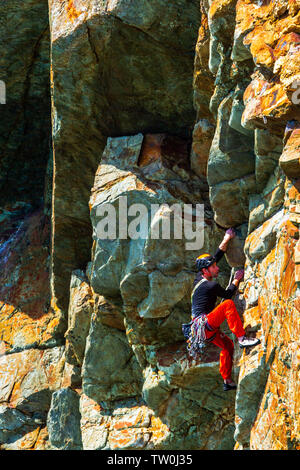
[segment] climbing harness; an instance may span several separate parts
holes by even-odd
[[[204,352],[204,349],[207,343],[213,340],[216,335],[216,333],[210,338],[206,340],[206,335],[205,330],[211,330],[207,323],[207,318],[205,314],[200,314],[188,323],[186,324],[182,324],[182,328],[183,334],[187,340],[187,348],[189,355],[195,359]],[[191,294],[191,303],[194,294],[196,290],[202,283],[208,281],[203,277],[196,285],[193,290]]]

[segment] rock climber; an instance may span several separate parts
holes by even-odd
[[[227,230],[221,243],[214,256],[207,254],[203,254],[197,258],[196,262],[197,274],[194,283],[194,287],[191,298],[192,306],[192,319],[190,331],[188,339],[188,347],[189,353],[192,357],[196,358],[201,349],[201,343],[200,328],[205,343],[211,342],[221,348],[220,359],[220,373],[224,381],[223,386],[224,391],[235,389],[237,387],[232,378],[232,371],[234,344],[230,338],[220,331],[219,327],[226,318],[230,330],[236,335],[240,348],[253,347],[260,343],[260,339],[247,337],[240,318],[234,303],[231,299],[244,275],[243,269],[237,271],[232,282],[225,290],[220,284],[212,279],[217,278],[219,271],[217,263],[222,257],[226,251],[229,241],[237,235],[233,228]],[[215,307],[217,296],[225,300]]]

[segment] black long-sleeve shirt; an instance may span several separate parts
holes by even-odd
[[[211,312],[215,307],[217,297],[228,299],[232,297],[237,287],[231,283],[229,287],[225,289],[219,284],[215,281],[210,281],[206,280],[198,286],[193,295],[192,300],[192,318],[193,318],[201,314],[207,314]],[[224,252],[218,248],[214,256],[217,262],[221,259],[224,254]],[[205,279],[200,272],[196,276],[193,287],[195,287],[200,280]]]

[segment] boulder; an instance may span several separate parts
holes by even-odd
[[[53,393],[52,397],[51,406],[48,414],[47,425],[51,447],[52,450],[78,450],[82,449],[82,444],[80,427],[79,396],[76,392],[68,388],[64,388]]]
[[[82,369],[82,384],[84,394],[98,403],[108,407],[107,403],[138,396],[140,395],[142,377],[140,368],[135,356],[128,344],[125,333],[103,325],[98,317],[94,315],[87,340],[86,351]]]
[[[81,368],[84,356],[86,341],[89,329],[91,317],[94,305],[93,293],[89,285],[87,277],[83,271],[77,270],[72,273],[70,288],[70,299],[68,315],[68,328],[65,334],[66,340],[66,358],[67,362]]]
[[[48,449],[47,433],[45,431],[47,416],[50,407],[51,397],[54,391],[60,388],[64,360],[62,346],[44,350],[30,349],[18,353],[3,355],[0,359],[0,400],[1,404],[0,419],[0,435],[1,449],[14,450],[31,449],[35,448]]]
[[[286,141],[284,148],[279,160],[279,164],[283,171],[287,176],[289,178],[296,179],[300,178],[300,165],[299,156],[300,134],[300,129],[298,126],[297,122],[295,122],[291,131],[292,132],[288,132],[289,136]]]

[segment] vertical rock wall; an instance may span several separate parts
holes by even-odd
[[[232,225],[238,226],[243,236],[246,274],[244,284],[245,311],[243,315],[246,331],[261,338],[261,346],[242,355],[236,400],[235,431],[236,449],[299,449],[299,415],[297,411],[299,392],[299,311],[296,307],[299,294],[298,256],[299,222],[299,152],[298,137],[299,103],[297,90],[299,75],[299,5],[293,2],[213,1],[202,6],[206,8],[210,38],[210,50],[209,69],[215,77],[215,88],[210,103],[210,109],[216,118],[216,130],[211,144],[208,162],[208,181],[210,188],[210,200],[218,223],[226,227]]]

